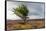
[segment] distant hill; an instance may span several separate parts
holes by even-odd
[[[29,19],[26,21],[45,21],[45,19]],[[19,19],[20,20],[13,20],[9,19],[9,20],[6,21],[9,22],[13,22],[14,21],[19,22],[24,21]]]
[[[36,20],[34,21],[39,20],[46,20],[44,19],[27,19],[29,20],[33,20],[31,21]],[[7,19],[8,22],[10,20],[11,21],[13,20],[12,19]],[[12,21],[16,21],[20,20],[19,21],[22,19],[18,19],[18,20],[14,20]]]

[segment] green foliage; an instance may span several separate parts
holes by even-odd
[[[13,10],[14,14],[18,15],[19,17],[23,18],[27,16],[29,11],[28,10],[26,6],[24,5],[22,5],[20,6],[15,9],[14,8],[14,12]]]
[[[28,12],[29,12],[26,6],[22,4],[22,5],[17,7],[16,10],[14,7],[14,12],[13,10],[14,14],[15,14],[21,18],[22,20],[23,18],[24,23],[21,24],[25,24],[26,23],[27,15],[28,17]]]

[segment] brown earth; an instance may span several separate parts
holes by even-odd
[[[16,20],[8,20],[7,25],[7,29],[14,29],[12,30],[16,29],[14,30],[18,29],[16,30],[23,29],[35,29],[44,28],[45,27],[45,23],[44,19],[34,19],[30,20],[27,20],[29,21],[24,24],[19,24],[24,22],[21,21],[21,23],[18,19],[19,22],[16,22]]]

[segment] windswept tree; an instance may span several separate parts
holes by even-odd
[[[16,7],[18,8],[14,8],[14,12],[13,10],[14,14],[15,14],[21,18],[21,20],[22,18],[25,24],[26,22],[26,20],[29,12],[27,8],[27,6],[26,6],[22,4],[23,5]]]

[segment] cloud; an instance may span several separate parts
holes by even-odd
[[[32,15],[27,17],[29,17],[29,19],[41,19],[43,18],[38,16]]]
[[[36,3],[30,3],[26,6],[28,6],[29,12],[28,16],[35,15],[35,16],[39,16],[40,19],[40,17],[44,18],[44,4]]]
[[[22,4],[22,3],[27,6],[28,10],[29,10],[29,14],[28,15],[30,19],[39,18],[44,18],[44,4],[40,3],[30,3],[18,2],[9,2],[11,1],[7,2],[7,19],[19,19],[21,18],[13,14],[12,10],[14,10],[12,9],[17,7],[17,6]]]

